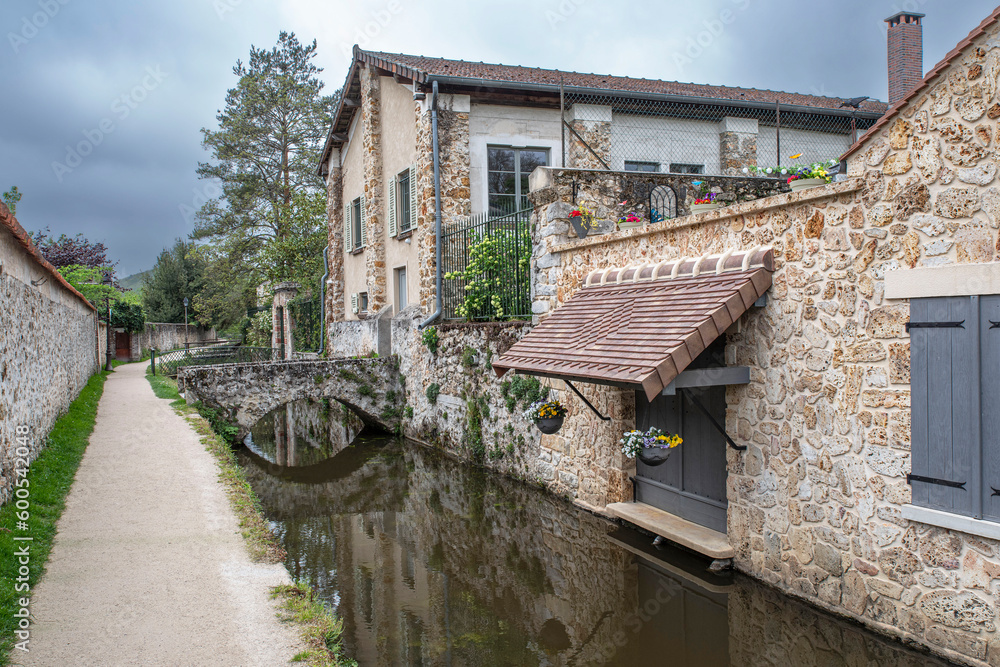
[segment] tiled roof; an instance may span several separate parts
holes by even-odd
[[[905,96],[897,102],[870,128],[857,141],[840,159],[845,159],[856,151],[871,137],[875,135],[898,115],[899,111],[916,98],[930,85],[931,81],[953,63],[972,42],[984,34],[986,30],[1000,19],[1000,7],[998,7],[961,41],[932,69],[925,76],[918,85]]]
[[[834,110],[840,110],[844,101],[840,98],[749,88],[709,85],[576,72],[498,64],[492,64],[401,54],[367,51],[356,49],[356,58],[422,83],[432,76],[444,76],[474,79],[490,82],[522,83],[529,87],[533,85],[559,86],[561,81],[565,87],[594,89],[604,91],[672,95],[744,103],[748,102],[773,104],[777,101],[783,104]],[[881,114],[885,112],[887,104],[876,100],[867,100],[861,104],[860,111]]]
[[[85,303],[93,310],[97,310],[86,297],[70,284],[54,266],[45,259],[31,240],[28,234],[10,211],[6,205],[0,202],[0,227],[8,230],[20,246],[58,283]]]
[[[770,288],[774,257],[770,249],[761,249],[747,253],[727,254],[591,273],[584,287],[492,364],[499,376],[510,370],[534,375],[642,388],[650,401],[747,310]]]

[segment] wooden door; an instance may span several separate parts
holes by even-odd
[[[726,487],[727,471],[725,439],[700,409],[682,392],[672,396],[659,396],[652,402],[647,401],[643,392],[636,392],[637,428],[644,430],[654,426],[682,436],[684,443],[676,448],[666,463],[653,468],[637,461],[636,499],[693,522],[723,533],[727,531],[727,502]],[[700,401],[720,424],[725,424],[725,386],[684,389]]]
[[[118,361],[131,361],[131,335],[127,332],[115,332],[115,344],[116,352],[115,356]]]

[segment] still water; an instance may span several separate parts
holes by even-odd
[[[650,538],[587,513],[540,490],[455,461],[415,443],[357,435],[354,423],[335,404],[299,401],[269,413],[255,427],[238,455],[271,523],[288,553],[287,567],[293,577],[311,581],[345,624],[343,638],[347,653],[362,665],[497,665],[848,666],[941,665],[945,664],[826,614],[740,575],[711,575],[706,562],[676,549],[652,547]]]

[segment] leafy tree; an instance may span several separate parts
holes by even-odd
[[[225,109],[218,114],[218,130],[203,129],[203,146],[211,152],[214,161],[199,164],[198,175],[205,179],[217,179],[223,194],[205,204],[198,213],[193,238],[211,240],[213,259],[207,282],[211,288],[199,304],[199,312],[211,313],[221,321],[233,317],[233,311],[223,316],[221,299],[233,297],[232,290],[238,287],[242,297],[241,310],[253,303],[253,288],[265,280],[280,281],[301,277],[306,264],[316,265],[323,245],[314,243],[321,235],[325,243],[325,206],[321,205],[324,183],[315,170],[338,95],[322,95],[323,84],[317,76],[322,70],[311,63],[316,54],[316,42],[304,47],[292,33],[280,32],[277,46],[269,50],[251,47],[249,63],[238,61],[232,72],[239,78],[236,87],[227,92]],[[238,274],[241,285],[231,285],[233,276]]]
[[[2,194],[2,198],[12,215],[16,215],[16,208],[18,203],[22,197],[22,193],[19,191],[17,186],[13,186],[10,190]]]
[[[108,259],[106,246],[102,243],[93,243],[80,234],[72,237],[62,234],[57,239],[50,236],[49,227],[43,230],[29,234],[32,241],[45,259],[58,269],[63,267],[80,266],[91,268],[100,268],[113,279],[118,262],[112,262]]]
[[[97,309],[103,320],[107,320],[107,307],[111,307],[111,327],[119,327],[131,332],[143,331],[145,324],[145,317],[137,296],[133,292],[120,290],[105,277],[112,271],[109,267],[90,267],[79,265],[69,265],[58,269],[65,279],[86,297]]]
[[[193,300],[202,288],[205,270],[205,261],[196,244],[178,239],[173,247],[165,249],[161,252],[154,267],[145,278],[142,290],[142,301],[149,321],[178,323],[184,321],[184,297]],[[196,325],[201,324],[194,309],[189,306],[188,312],[189,322]]]

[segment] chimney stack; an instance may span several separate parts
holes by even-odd
[[[888,49],[888,84],[889,106],[893,105],[908,94],[923,79],[922,52],[922,27],[921,20],[925,15],[920,13],[908,12],[900,12],[884,20],[888,23],[887,45]]]

